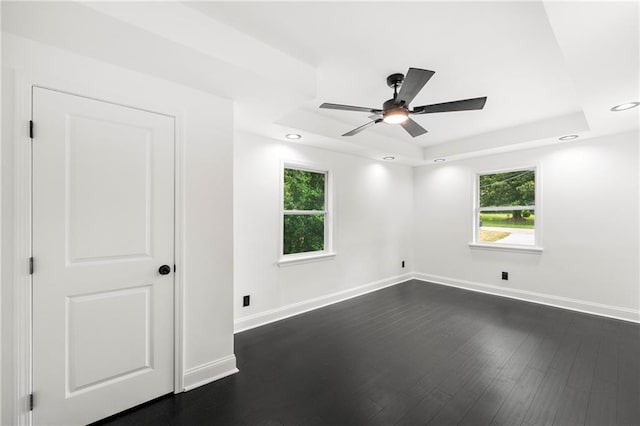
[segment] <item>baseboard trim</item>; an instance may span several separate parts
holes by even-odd
[[[185,392],[228,376],[239,372],[236,366],[236,359],[235,355],[232,355],[189,369],[185,371],[183,380]]]
[[[293,304],[248,316],[240,318],[234,321],[234,327],[235,333],[241,332],[307,312],[356,297],[410,280],[412,276],[411,272],[370,283],[354,288]]]
[[[414,273],[413,278],[417,280],[469,290],[504,297],[566,309],[636,323],[640,323],[640,311],[582,300],[569,298],[524,290],[512,289],[486,284],[464,280],[460,280],[446,277],[422,273]]]

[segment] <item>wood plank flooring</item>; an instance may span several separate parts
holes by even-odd
[[[161,399],[101,422],[110,425],[452,425],[640,425],[640,325],[416,281],[408,282],[236,335],[235,348],[240,373],[186,393]]]

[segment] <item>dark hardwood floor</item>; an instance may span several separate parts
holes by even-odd
[[[102,423],[112,425],[414,425],[640,425],[640,325],[416,281],[405,283],[235,335],[235,350],[240,373],[186,393],[163,398]]]

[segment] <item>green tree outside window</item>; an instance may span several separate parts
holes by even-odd
[[[283,225],[283,255],[320,251],[325,250],[326,195],[326,173],[310,171],[292,168],[284,168]]]
[[[536,200],[535,175],[536,171],[532,169],[525,169],[515,171],[484,174],[478,176],[478,208],[476,217],[478,230],[477,234],[477,241],[484,243],[502,242],[507,244],[528,245],[535,245],[535,206]]]

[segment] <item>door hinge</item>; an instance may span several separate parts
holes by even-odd
[[[34,396],[32,392],[29,396],[29,411],[33,411],[34,405]]]
[[[33,138],[33,132],[34,124],[33,120],[30,120],[29,123],[29,136],[32,140]]]
[[[176,266],[174,263],[173,268],[174,273],[177,271]]]
[[[33,275],[34,271],[34,259],[35,258],[31,257],[29,259],[29,274],[32,275]]]

